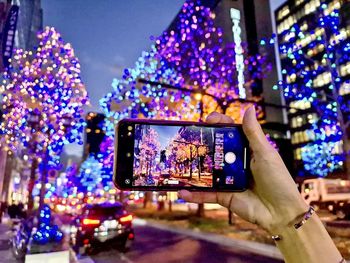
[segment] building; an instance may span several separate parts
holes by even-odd
[[[95,155],[99,153],[100,151],[100,145],[103,140],[105,136],[105,132],[102,130],[102,126],[104,122],[105,116],[105,115],[98,113],[93,112],[89,112],[86,116],[85,138],[84,143],[84,148],[83,159],[85,159],[91,154]]]
[[[15,35],[11,47],[29,50],[33,50],[37,44],[36,33],[42,29],[43,18],[40,0],[33,0],[29,1],[25,0],[7,0],[9,1],[2,0],[0,3],[0,28],[2,32],[2,37],[0,40],[2,47],[4,42],[4,29],[8,15],[11,6],[18,6],[18,14]],[[26,163],[22,160],[14,160],[13,155],[7,155],[6,147],[0,139],[0,201],[11,200],[13,196],[12,190],[16,188],[18,184],[13,185],[13,182],[18,182],[18,176],[26,176],[22,169],[27,170],[22,164]],[[2,60],[7,58],[2,53],[2,48],[0,53],[1,60],[0,64],[2,65]],[[2,120],[2,113],[0,109],[0,123]],[[24,182],[27,178],[21,178]],[[23,181],[20,185],[23,186]],[[0,92],[0,99],[1,97],[1,90]]]
[[[239,46],[246,43],[249,55],[253,55],[261,53],[265,54],[267,58],[267,63],[271,64],[271,70],[263,80],[255,83],[251,94],[247,94],[247,99],[261,102],[263,108],[259,118],[262,122],[270,123],[266,126],[277,132],[270,134],[274,137],[285,137],[286,131],[286,127],[282,125],[288,121],[282,112],[281,107],[281,92],[272,88],[278,81],[275,52],[273,45],[268,45],[260,50],[260,40],[265,39],[270,39],[273,33],[271,13],[269,1],[263,0],[202,0],[198,1],[190,0],[186,2],[197,2],[204,6],[209,7],[215,15],[215,26],[222,29],[223,35],[223,39],[225,43],[233,43]],[[176,30],[176,22],[180,19],[178,14],[168,28],[167,31]],[[238,78],[242,85],[246,84],[243,76],[245,69],[243,64],[240,68],[242,72],[237,74],[243,78]],[[245,54],[242,54],[242,58],[244,59]],[[274,104],[278,107],[273,107]]]
[[[37,32],[43,29],[43,11],[41,7],[41,0],[30,0],[32,1],[24,0],[13,0],[11,4],[19,6],[19,15],[17,25],[17,31],[15,39],[15,47],[20,48],[27,50],[31,50],[38,45],[38,41],[36,36]]]
[[[36,36],[37,32],[42,29],[43,17],[40,0],[34,0],[30,1],[22,0],[7,0],[9,1],[0,0],[0,29],[2,33],[0,41],[1,50],[0,65],[2,70],[8,66],[8,60],[12,55],[13,48],[20,48],[26,50],[33,50],[38,43]]]
[[[225,41],[229,42],[236,41],[237,35],[241,31],[241,36],[242,42],[247,42],[249,54],[256,54],[261,53],[266,54],[267,62],[271,64],[271,70],[262,81],[258,81],[252,91],[251,97],[262,98],[264,114],[263,122],[270,123],[266,125],[275,131],[282,130],[277,134],[271,133],[271,137],[283,137],[286,132],[285,127],[280,125],[288,121],[284,117],[282,108],[267,106],[271,104],[276,105],[282,105],[281,96],[281,92],[272,88],[278,81],[278,76],[277,72],[275,51],[273,45],[268,45],[261,48],[260,41],[264,39],[270,39],[273,34],[271,13],[269,1],[263,0],[222,0],[220,1],[214,1],[218,3],[212,9],[216,16],[217,25],[223,29]],[[238,23],[240,30],[234,28],[235,23]],[[204,1],[208,3],[213,1]]]
[[[328,147],[328,151],[331,151],[334,158],[349,150],[348,141],[349,126],[346,122],[349,118],[348,112],[341,110],[336,102],[340,99],[349,106],[350,98],[350,64],[347,57],[339,52],[344,45],[349,43],[350,33],[350,22],[349,15],[350,1],[346,0],[287,0],[275,12],[276,23],[279,47],[279,54],[282,70],[283,80],[290,88],[284,89],[287,106],[291,107],[288,112],[288,116],[296,168],[299,175],[306,176],[316,175],[320,176],[322,174],[316,174],[305,166],[305,150],[313,143],[318,143],[314,127],[322,121],[324,111],[322,107],[335,106],[334,111],[338,113],[338,122],[345,135],[340,139],[334,140],[334,147]],[[336,171],[341,172],[345,168],[342,161],[335,163],[328,161],[326,165],[331,166],[336,165],[333,175],[337,177]],[[340,34],[333,33],[329,18],[334,10],[333,20],[339,23],[337,30]],[[312,98],[303,95],[308,89],[312,91]],[[320,107],[316,109],[314,101],[319,100]],[[345,164],[350,169],[348,157]],[[295,96],[289,96],[290,92],[295,92]],[[322,176],[329,175],[325,172]],[[337,51],[331,51],[330,44],[332,49]]]

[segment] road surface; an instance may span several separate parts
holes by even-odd
[[[260,263],[264,262],[275,263],[280,263],[281,261],[247,253],[234,248],[221,246],[205,241],[196,239],[183,235],[146,226],[135,226],[135,232],[136,238],[129,252],[122,254],[112,247],[106,246],[96,253],[96,255],[92,255],[88,258],[82,258],[79,262],[90,263],[112,263],[121,262],[154,263],[158,262],[171,263],[180,262],[223,263],[227,262],[238,263],[251,263],[255,262]]]

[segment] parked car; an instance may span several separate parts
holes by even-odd
[[[74,219],[71,228],[71,242],[74,250],[80,254],[88,254],[105,242],[112,242],[117,245],[121,251],[126,251],[130,246],[135,237],[132,225],[132,220],[133,218],[131,214],[127,212],[122,204],[117,202],[118,203],[111,204],[107,203],[103,204],[86,205],[83,209],[81,214]]]

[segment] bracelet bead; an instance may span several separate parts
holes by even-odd
[[[309,209],[306,213],[305,213],[301,221],[295,224],[294,223],[294,228],[297,229],[298,229],[306,223],[306,222],[312,215],[315,211],[313,207],[311,205]]]

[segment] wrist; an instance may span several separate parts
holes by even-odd
[[[275,243],[284,256],[286,262],[306,262],[310,263],[329,262],[340,262],[342,257],[333,242],[322,223],[317,214],[313,214],[301,227],[297,229],[292,225],[280,230],[278,234],[281,238]]]
[[[309,207],[306,203],[302,198],[299,198],[294,201],[289,203],[291,204],[277,210],[272,213],[274,215],[274,219],[268,230],[271,235],[274,235],[283,231],[287,228],[294,228],[294,224],[300,222],[301,219],[304,214],[308,211]]]

